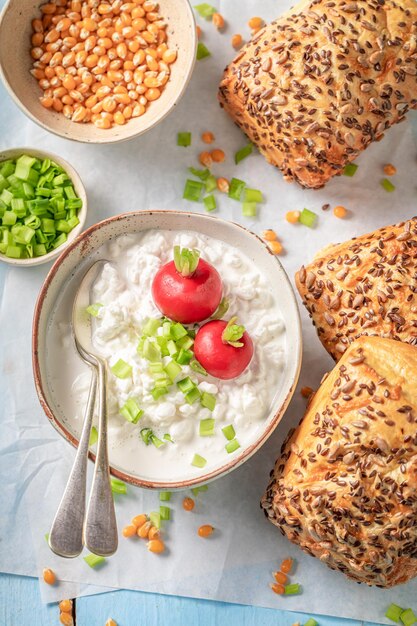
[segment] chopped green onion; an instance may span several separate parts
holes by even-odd
[[[217,188],[217,180],[215,176],[211,174],[207,177],[207,178],[205,182],[206,188],[206,193],[208,193],[208,194]]]
[[[176,346],[181,349],[188,350],[193,345],[194,341],[189,335],[182,337],[176,341]]]
[[[222,431],[227,440],[231,441],[232,440],[233,440],[236,434],[233,425],[230,424],[222,428]]]
[[[127,492],[127,485],[123,482],[117,479],[113,478],[111,478],[111,489],[113,493],[124,494],[128,493]]]
[[[408,608],[401,613],[400,618],[404,626],[411,626],[417,622],[417,618],[411,608]]]
[[[207,419],[200,420],[199,433],[199,435],[203,437],[208,436],[213,436],[215,433],[214,429],[215,423],[215,419],[211,418],[207,418]]]
[[[245,332],[245,326],[234,324],[238,317],[234,316],[229,321],[222,334],[222,340],[237,348],[241,347],[245,344],[243,342],[239,341],[243,336]]]
[[[153,338],[148,338],[148,337],[144,340],[141,352],[142,352],[143,357],[152,362],[160,361],[161,357],[161,351],[159,345],[155,342]]]
[[[96,303],[88,306],[86,310],[91,316],[96,317],[98,316],[99,312],[99,311],[104,305],[100,303]]]
[[[215,210],[217,207],[216,199],[214,195],[213,194],[206,196],[203,200],[203,202],[205,206],[206,211],[210,212]]]
[[[202,468],[206,465],[207,461],[205,458],[196,453],[193,458],[191,464],[192,465],[196,467]]]
[[[201,401],[200,401],[202,406],[209,409],[211,411],[213,411],[216,405],[216,397],[212,394],[207,392],[203,392],[202,394]]]
[[[172,495],[170,491],[161,491],[159,495],[159,500],[163,502],[166,501],[170,501]]]
[[[253,145],[252,143],[248,143],[247,145],[238,150],[235,154],[235,165],[239,164],[239,163],[253,152]]]
[[[166,444],[165,443],[165,442],[159,439],[156,435],[152,434],[150,437],[151,441],[156,448],[159,448]]]
[[[89,444],[90,447],[94,445],[98,440],[98,432],[95,426],[93,426],[90,433]]]
[[[151,443],[151,438],[153,435],[153,433],[151,429],[149,428],[144,428],[140,430],[140,435],[145,444],[148,445]]]
[[[204,183],[200,182],[189,179],[187,179],[185,185],[183,196],[184,199],[195,202],[200,202],[201,195],[204,189]]]
[[[185,399],[187,403],[191,405],[201,398],[201,394],[198,388],[196,387],[195,387],[187,393],[185,395]]]
[[[238,443],[237,439],[233,439],[227,443],[225,447],[226,450],[229,454],[232,453],[237,450],[240,446],[239,441]]]
[[[202,375],[207,376],[207,372],[196,359],[192,359],[189,364],[191,368],[194,371],[201,374]]]
[[[304,625],[305,626],[319,626],[318,622],[315,619],[311,618],[310,617]]]
[[[174,356],[178,353],[178,347],[176,343],[172,340],[169,340],[166,345],[169,355],[173,357]]]
[[[132,374],[132,367],[122,359],[120,359],[110,368],[112,372],[117,378],[124,379],[130,377]]]
[[[396,187],[391,181],[385,178],[381,181],[381,185],[387,192],[391,192],[395,191]]]
[[[180,323],[179,322],[177,323],[172,325],[171,328],[171,334],[172,338],[176,341],[186,336],[187,335],[187,331],[184,326]]]
[[[229,309],[229,301],[225,298],[223,298],[220,303],[217,309],[213,315],[211,319],[221,319]]]
[[[315,226],[317,219],[317,214],[305,208],[304,208],[300,214],[299,221],[302,224],[306,226],[311,228]]]
[[[174,443],[174,442],[170,434],[168,433],[167,433],[163,435],[163,439],[170,442],[170,443]]]
[[[177,145],[181,147],[187,147],[191,145],[191,143],[192,137],[191,132],[179,132],[177,135]]]
[[[292,583],[294,584],[289,584],[285,586],[284,595],[295,595],[301,593],[301,585],[296,583]]]
[[[161,319],[155,318],[149,318],[146,322],[143,328],[142,333],[144,335],[151,337],[155,336],[157,332],[161,325]]]
[[[208,485],[201,485],[201,486],[193,488],[191,490],[194,496],[197,496],[200,492],[204,492],[208,490]]]
[[[228,197],[229,197],[240,202],[242,194],[246,186],[245,182],[236,178],[232,178],[230,182],[229,189]]]
[[[181,248],[180,246],[174,246],[174,262],[176,270],[183,276],[186,277],[191,276],[196,270],[198,266],[200,257],[200,252],[196,249]]]
[[[120,410],[120,414],[128,421],[134,424],[136,424],[143,415],[144,411],[140,409],[137,403],[133,398],[129,398]]]
[[[255,202],[243,202],[242,205],[242,215],[246,217],[255,217],[257,214],[257,203]]]
[[[95,568],[101,565],[106,561],[105,557],[96,555],[91,553],[85,557],[84,556],[84,560],[91,568]]]
[[[171,381],[173,383],[178,375],[181,373],[182,369],[180,365],[174,361],[170,361],[165,367],[164,369]]]
[[[195,176],[199,178],[204,181],[205,181],[209,178],[211,174],[209,170],[208,169],[200,170],[193,167],[188,167],[189,171]]]
[[[192,358],[193,354],[190,350],[187,350],[181,349],[176,359],[177,362],[182,365],[186,365],[189,364]]]
[[[247,203],[262,203],[263,201],[263,196],[261,191],[256,189],[245,188],[244,193],[244,202]]]
[[[355,174],[359,166],[353,163],[351,163],[346,165],[343,171],[343,175],[350,177],[353,177]]]
[[[49,533],[46,533],[44,536],[46,541],[49,542]]]
[[[171,518],[171,514],[170,516],[171,510],[169,507],[161,505],[160,508],[160,519],[163,521],[169,521]]]
[[[177,382],[177,387],[185,394],[195,388],[195,383],[188,377],[185,378]]]
[[[385,614],[386,617],[391,620],[397,623],[400,623],[400,619],[401,615],[404,611],[404,609],[396,604],[392,603],[388,608]]]
[[[217,12],[217,9],[211,5],[207,3],[202,3],[194,6],[195,10],[197,11],[200,16],[206,19],[211,19],[213,15],[213,14]]]
[[[151,523],[158,529],[160,529],[161,525],[161,517],[159,512],[153,511],[155,512],[151,512],[149,516]]]
[[[211,54],[207,47],[206,47],[204,43],[200,42],[198,42],[197,49],[197,54],[196,56],[197,60],[201,60],[207,57],[211,57]]]
[[[151,390],[151,394],[154,400],[157,400],[162,396],[168,393],[168,388],[166,387],[161,387],[159,388],[153,388],[155,389]]]

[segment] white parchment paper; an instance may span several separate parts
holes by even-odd
[[[0,467],[2,474],[0,534],[8,540],[0,542],[0,566],[3,571],[37,576],[45,566],[54,568],[62,584],[53,589],[41,584],[44,601],[54,601],[66,595],[99,592],[101,587],[126,588],[214,599],[387,623],[383,615],[390,602],[412,607],[417,591],[417,580],[389,591],[368,588],[352,582],[289,544],[265,518],[258,505],[282,441],[290,427],[297,424],[306,404],[297,391],[282,422],[267,444],[244,466],[210,486],[208,491],[197,498],[197,507],[192,514],[182,511],[180,493],[172,497],[173,522],[166,524],[167,553],[159,557],[148,553],[143,542],[121,539],[119,552],[97,571],[89,569],[82,559],[64,560],[52,555],[43,536],[48,531],[74,457],[74,451],[51,427],[39,406],[31,376],[31,325],[34,303],[49,266],[31,269],[2,268],[0,380],[2,433],[0,440]],[[413,128],[417,126],[416,115],[410,114],[409,121],[391,130],[383,141],[370,147],[357,161],[360,167],[354,178],[335,178],[324,190],[308,191],[284,182],[280,174],[256,153],[235,167],[232,154],[247,141],[217,105],[216,92],[222,69],[234,54],[229,41],[234,32],[250,37],[246,23],[253,14],[270,20],[291,6],[289,0],[225,0],[215,3],[229,24],[224,34],[219,34],[210,23],[198,19],[213,57],[197,63],[190,86],[173,113],[162,124],[140,138],[115,146],[96,146],[71,143],[48,134],[26,119],[1,87],[0,96],[0,147],[37,146],[59,153],[77,168],[86,186],[89,200],[88,225],[119,212],[152,208],[202,211],[202,206],[181,200],[188,165],[196,165],[196,157],[205,146],[198,140],[202,131],[211,130],[217,136],[215,145],[227,151],[227,162],[213,169],[216,174],[244,179],[250,185],[263,190],[266,200],[257,219],[243,219],[239,204],[219,195],[219,216],[245,224],[256,232],[274,227],[286,250],[281,260],[290,276],[321,247],[414,215],[416,194],[416,150]],[[323,373],[333,365],[323,349],[306,314],[303,310],[304,357],[300,385],[317,386]],[[291,581],[303,584],[303,595],[286,598],[276,597],[267,586],[282,557],[292,555],[298,563]],[[117,496],[117,515],[120,528],[139,512],[157,509],[158,494],[130,488],[127,496]],[[288,224],[284,218],[286,211],[306,207],[319,213],[319,223],[315,230]],[[381,189],[382,166],[390,161],[397,166],[396,192],[390,194]],[[345,205],[349,210],[349,218],[343,221],[320,209],[325,203]],[[211,523],[218,529],[212,538],[205,541],[197,537],[196,530],[203,523]],[[188,148],[176,147],[176,133],[185,130],[193,132],[193,145]]]

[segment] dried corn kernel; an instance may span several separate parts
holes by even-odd
[[[184,510],[188,511],[192,511],[194,509],[195,503],[193,499],[189,497],[185,497],[183,500],[183,503],[182,503]]]
[[[201,537],[206,538],[212,535],[213,531],[214,531],[214,527],[210,525],[203,525],[198,528],[198,535]]]
[[[339,205],[333,209],[333,212],[334,216],[342,219],[346,217],[347,213],[346,207]]]
[[[50,568],[46,568],[44,569],[43,570],[43,579],[45,583],[50,585],[54,585],[56,581],[56,576],[52,569],[48,569]]]

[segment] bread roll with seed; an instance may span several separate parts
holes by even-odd
[[[377,337],[361,337],[348,349],[313,397],[299,426],[285,441],[261,504],[267,517],[294,543],[313,556],[317,557],[333,569],[339,570],[356,581],[381,587],[390,587],[407,581],[417,575],[417,397],[414,389],[417,376],[417,347]]]
[[[327,351],[337,360],[354,340],[361,335],[378,335],[417,345],[417,217],[411,220],[383,228],[341,244],[329,246],[317,254],[313,262],[300,270],[296,275],[296,286],[317,330],[319,337]]]
[[[403,120],[407,111],[417,106],[417,3],[413,0],[303,0],[288,12],[258,32],[226,69],[219,90],[219,102],[271,164],[281,169],[288,181],[295,180],[305,187],[320,188],[333,176],[341,173],[346,164],[353,161],[371,142],[379,139],[390,126]]]

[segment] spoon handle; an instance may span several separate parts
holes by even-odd
[[[101,359],[97,359],[98,367],[99,413],[99,427],[97,453],[94,473],[84,530],[84,544],[93,553],[100,556],[109,556],[115,552],[118,544],[117,527],[113,496],[111,488],[108,459],[107,432],[107,405],[106,390],[107,374],[106,365]]]
[[[97,385],[97,367],[91,367],[92,374],[87,404],[81,436],[74,462],[64,493],[53,522],[50,532],[48,542],[52,551],[61,556],[70,558],[78,556],[83,548],[82,536],[85,510],[86,478],[87,472],[87,462],[90,433],[92,425]]]

